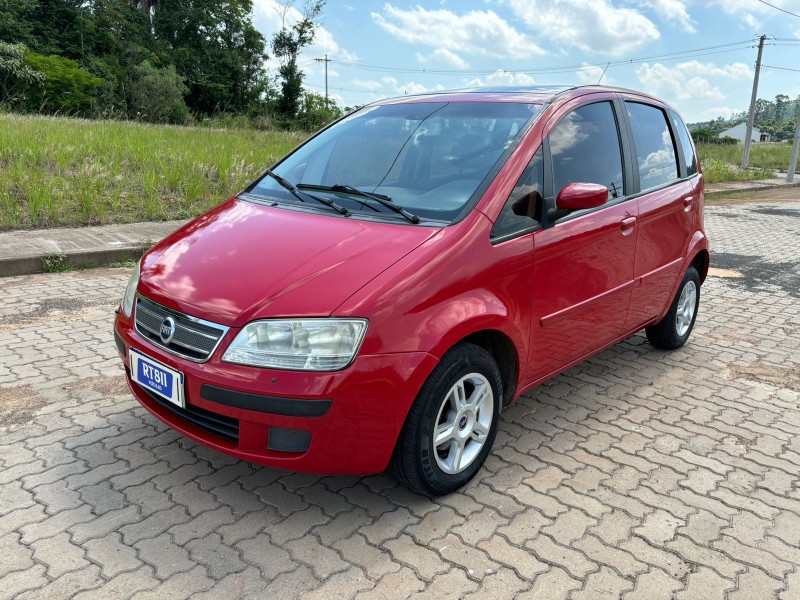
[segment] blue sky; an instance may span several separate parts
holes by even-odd
[[[312,59],[326,55],[334,61],[329,64],[329,94],[343,105],[363,104],[379,98],[433,90],[493,85],[596,83],[609,60],[603,83],[649,92],[675,105],[690,122],[743,111],[749,105],[758,34],[770,34],[763,61],[764,65],[800,69],[800,19],[756,0],[422,0],[412,1],[328,0],[314,45],[305,50],[300,60],[309,90],[324,92],[323,66]],[[763,68],[758,97],[773,99],[776,94],[800,95],[800,72]],[[254,22],[267,38],[281,26],[275,0],[254,0]],[[769,0],[771,4],[800,15],[800,0]],[[291,9],[287,17],[290,23],[299,13]]]

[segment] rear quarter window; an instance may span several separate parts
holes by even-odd
[[[680,142],[681,149],[685,162],[687,171],[686,175],[689,176],[696,174],[698,172],[697,165],[697,159],[691,137],[684,122],[678,114],[671,110],[670,113],[676,133]]]

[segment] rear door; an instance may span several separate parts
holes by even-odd
[[[633,284],[637,210],[636,202],[629,200],[631,181],[625,171],[623,135],[627,135],[620,113],[621,104],[612,96],[593,96],[597,101],[587,101],[585,97],[572,102],[554,116],[555,123],[545,141],[545,228],[534,233],[534,274],[533,283],[530,368],[535,380],[560,369],[618,338],[623,332]],[[600,183],[609,189],[607,204],[597,209],[570,212],[557,209],[554,202],[558,194],[568,183]]]
[[[629,330],[647,323],[658,317],[669,304],[673,290],[682,273],[682,265],[693,227],[693,207],[699,200],[701,188],[696,172],[696,159],[688,166],[681,150],[680,139],[667,111],[663,107],[633,98],[625,98],[624,105],[633,159],[634,188],[638,191],[638,231],[634,277],[636,284],[633,289],[631,304],[625,328]]]

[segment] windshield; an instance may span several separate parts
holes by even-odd
[[[424,219],[451,221],[457,217],[503,154],[527,124],[541,110],[539,105],[497,102],[424,103],[419,102],[365,107],[317,135],[277,165],[272,171],[296,186],[337,187],[329,190],[315,189],[314,194],[332,199],[358,217],[366,214],[397,219],[398,214],[375,200],[345,189],[380,194],[391,199],[392,203]],[[283,202],[302,203],[302,197],[291,193],[273,177],[264,177],[248,190],[250,194],[278,199]]]

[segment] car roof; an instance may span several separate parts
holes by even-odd
[[[549,103],[561,96],[577,97],[588,93],[611,92],[629,93],[647,97],[659,102],[660,100],[648,94],[633,90],[617,87],[597,85],[530,85],[528,86],[493,86],[445,90],[393,97],[376,101],[371,104],[394,104],[408,102],[468,102],[472,101],[491,102],[521,102],[537,104],[544,104]]]

